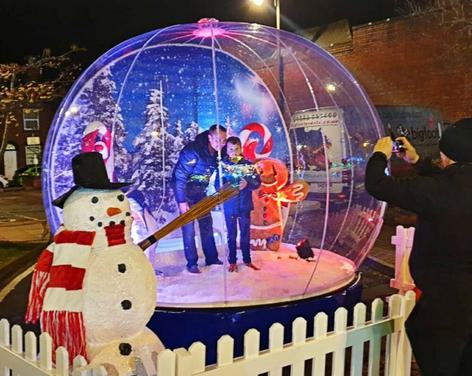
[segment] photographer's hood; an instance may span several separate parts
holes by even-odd
[[[444,154],[452,160],[458,162],[472,162],[472,118],[465,118],[456,122],[444,131],[439,142],[439,148],[443,154]]]

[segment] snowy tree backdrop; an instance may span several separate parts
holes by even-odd
[[[116,102],[117,88],[112,75],[111,70],[108,66],[102,70],[98,76],[88,82],[79,96],[71,107],[72,110],[66,112],[64,120],[64,126],[56,147],[56,153],[63,156],[57,160],[55,167],[55,192],[62,193],[73,185],[72,180],[71,161],[73,157],[81,151],[81,144],[83,133],[88,124],[94,121],[101,121],[114,135],[114,142],[113,149],[116,180],[125,180],[129,175],[129,164],[130,156],[124,145],[126,134],[120,108]]]

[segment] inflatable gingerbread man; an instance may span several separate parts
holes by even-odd
[[[307,196],[309,187],[307,183],[301,180],[288,184],[288,170],[284,163],[276,159],[270,158],[265,158],[258,161],[256,165],[261,179],[261,185],[257,190],[253,191],[253,197],[254,209],[251,213],[251,250],[261,250],[268,249],[276,252],[280,246],[282,238],[284,226],[281,207],[283,203],[295,203],[304,200]]]

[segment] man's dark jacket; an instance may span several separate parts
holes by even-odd
[[[410,258],[410,269],[416,285],[423,291],[441,286],[451,286],[452,282],[456,288],[464,289],[470,297],[472,287],[472,267],[472,164],[453,164],[443,170],[432,169],[429,161],[420,161],[417,166],[418,176],[411,178],[396,179],[385,175],[387,161],[384,153],[376,152],[370,159],[367,166],[365,186],[367,191],[376,198],[396,206],[415,212],[418,216],[419,221]],[[467,286],[457,286],[467,282]]]
[[[173,171],[172,179],[172,183],[176,200],[179,203],[185,202],[194,203],[202,199],[206,195],[205,191],[208,186],[210,178],[217,167],[217,152],[212,150],[212,153],[210,150],[208,136],[208,130],[198,135],[195,140],[186,145],[180,153],[178,161]]]

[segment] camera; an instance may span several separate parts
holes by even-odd
[[[396,140],[397,136],[396,137],[393,131],[389,126],[388,128],[388,132],[393,142],[392,153],[400,153],[405,151],[405,148],[402,140]]]
[[[392,154],[393,153],[398,153],[406,151],[404,146],[403,141],[399,140],[393,140]]]

